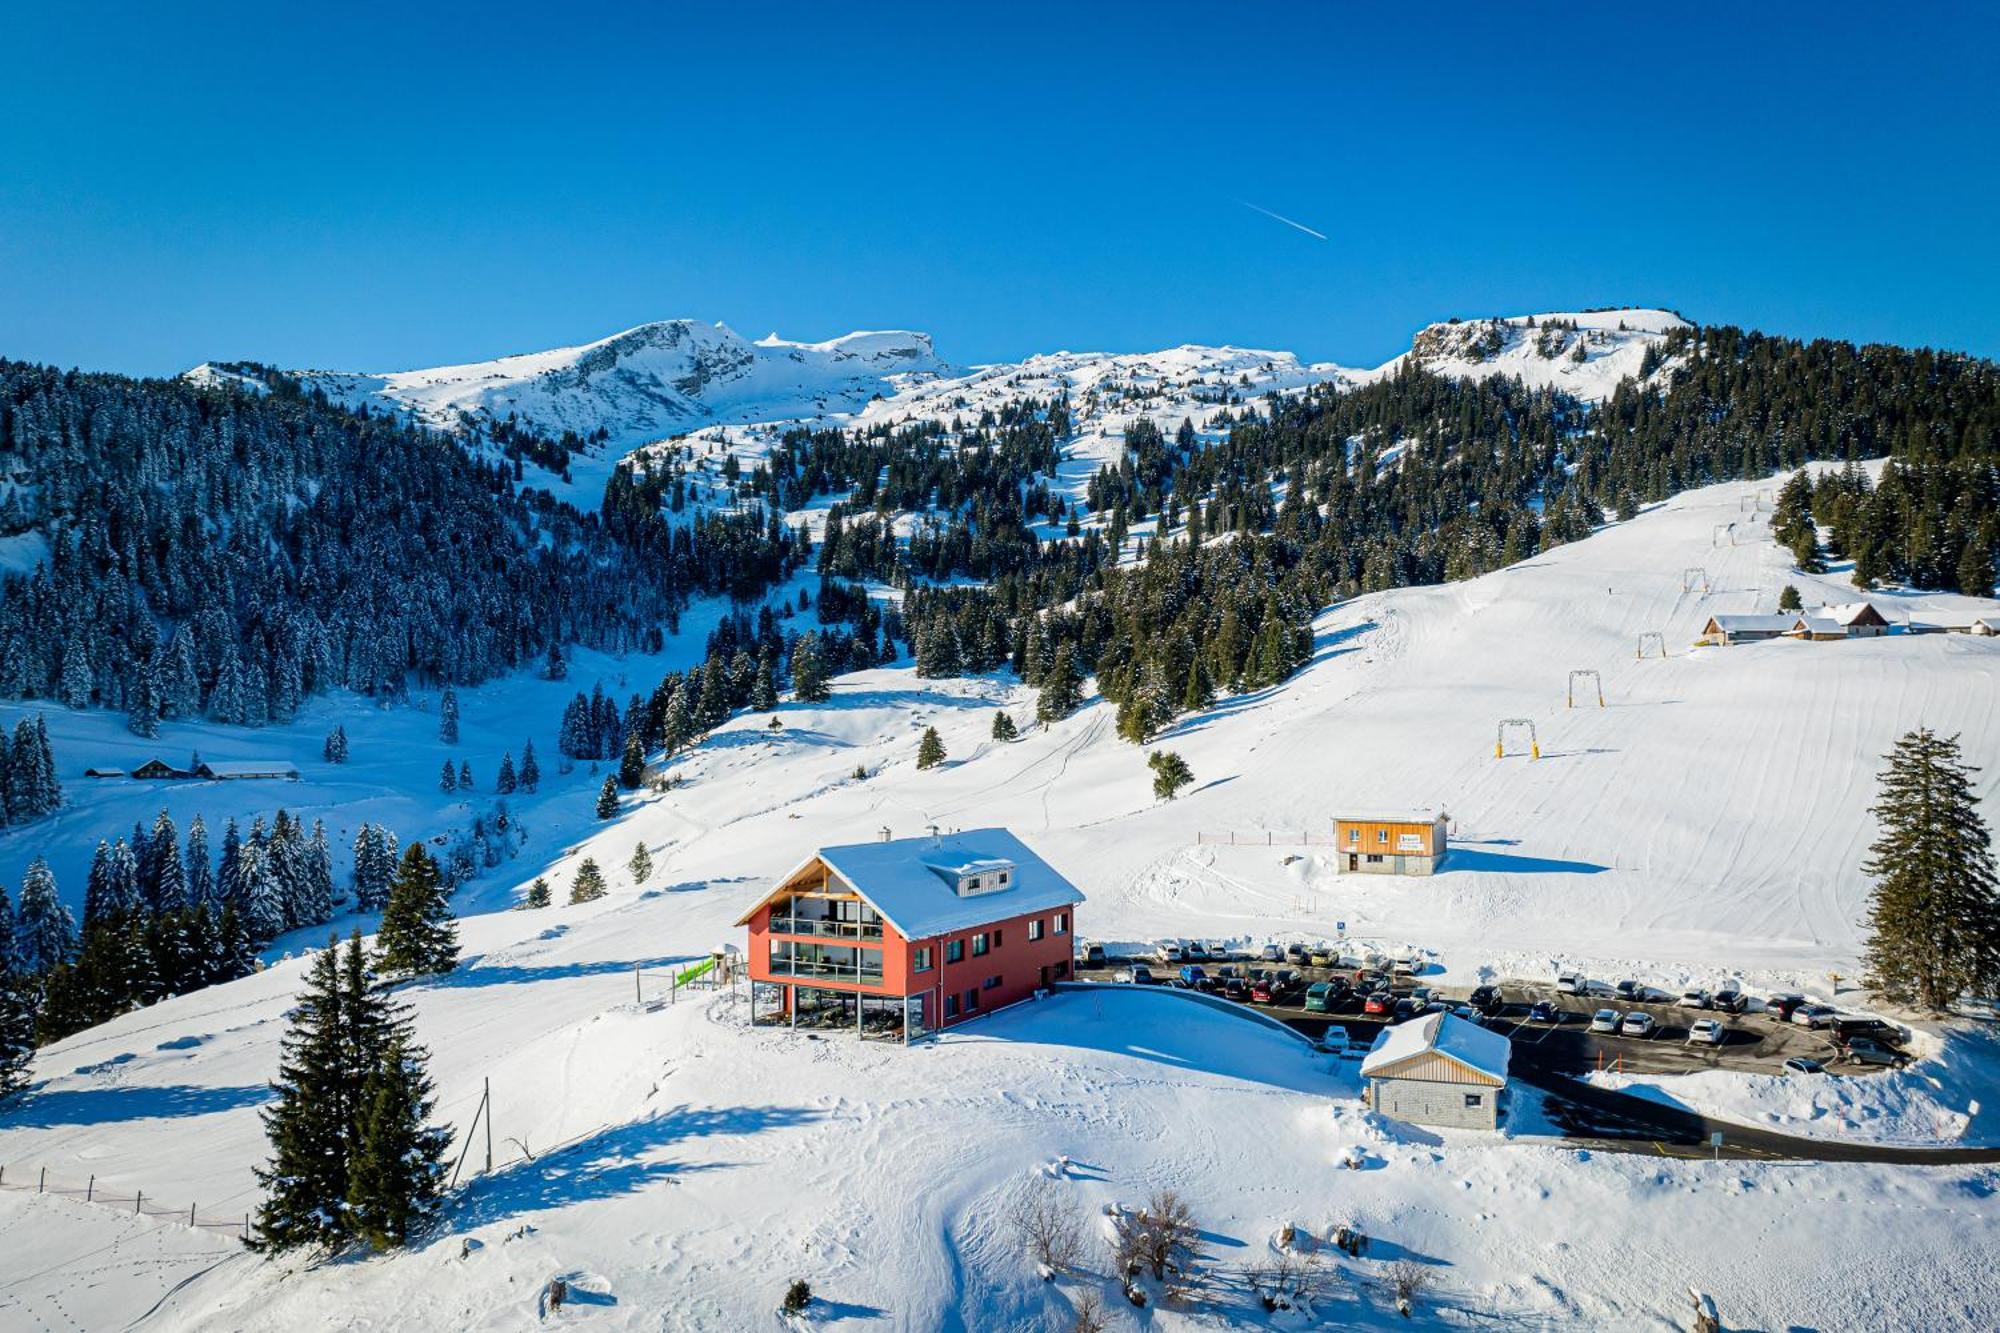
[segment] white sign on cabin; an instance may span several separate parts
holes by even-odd
[[[1421,853],[1426,850],[1425,841],[1421,834],[1411,833],[1400,833],[1397,840],[1397,851],[1402,852],[1410,852]]]

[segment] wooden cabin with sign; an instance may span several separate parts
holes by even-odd
[[[1448,850],[1448,816],[1441,813],[1434,817],[1424,814],[1357,816],[1336,817],[1334,821],[1337,873],[1355,873],[1429,876],[1443,864]]]

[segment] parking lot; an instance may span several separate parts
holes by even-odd
[[[1711,1009],[1694,1009],[1661,999],[1628,1000],[1612,995],[1558,994],[1553,984],[1506,983],[1500,986],[1501,1004],[1487,1013],[1486,1024],[1513,1040],[1517,1066],[1553,1074],[1576,1075],[1600,1069],[1637,1074],[1680,1074],[1718,1068],[1746,1073],[1783,1074],[1786,1060],[1796,1057],[1816,1060],[1844,1076],[1861,1076],[1874,1071],[1865,1065],[1835,1063],[1840,1054],[1829,1033],[1784,1021],[1776,1013],[1754,1012],[1732,1015]],[[1366,1048],[1386,1019],[1362,1014],[1360,998],[1351,993],[1338,999],[1328,1013],[1308,1013],[1303,1006],[1303,987],[1338,975],[1352,980],[1353,970],[1273,963],[1241,957],[1201,964],[1212,977],[1222,965],[1242,971],[1288,966],[1304,983],[1286,1001],[1253,1005],[1309,1035],[1317,1036],[1332,1024],[1346,1029],[1352,1041]],[[1605,1007],[1623,1014],[1642,1010],[1654,1018],[1655,1030],[1647,1037],[1589,1031],[1592,1014]],[[1102,967],[1077,967],[1080,980],[1111,981],[1122,967],[1135,963],[1148,967],[1157,982],[1175,978],[1179,967],[1144,958],[1109,958]],[[1720,1022],[1724,1039],[1718,1046],[1688,1042],[1689,1024],[1704,1018]],[[1431,996],[1457,1006],[1466,1002],[1471,988],[1432,985]],[[1420,976],[1391,977],[1390,990],[1400,998],[1427,984]],[[1540,1001],[1552,1005],[1560,1022],[1529,1022],[1529,1010]]]

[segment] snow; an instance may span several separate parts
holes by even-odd
[[[1001,828],[982,828],[942,836],[934,843],[928,836],[825,847],[816,853],[838,876],[863,897],[907,940],[919,940],[1020,915],[1070,906],[1082,902],[1084,895],[1011,833]],[[961,875],[1004,870],[1013,875],[1009,887],[960,896],[954,888]]]
[[[627,798],[616,821],[589,818],[598,774],[557,775],[553,731],[563,700],[601,675],[621,699],[699,650],[700,614],[661,659],[579,656],[566,683],[517,678],[459,691],[466,756],[482,781],[531,733],[546,775],[522,855],[461,894],[463,967],[404,990],[439,1086],[439,1116],[464,1134],[490,1080],[496,1171],[463,1188],[439,1238],[409,1254],[310,1268],[215,1252],[214,1235],[141,1236],[120,1212],[13,1190],[29,1169],[224,1216],[252,1206],[264,1145],[257,1115],[305,959],[124,1016],[41,1051],[33,1092],[0,1114],[0,1233],[9,1237],[0,1324],[51,1324],[183,1328],[519,1327],[548,1277],[568,1273],[602,1327],[731,1329],[761,1325],[791,1277],[812,1280],[828,1327],[1015,1328],[1053,1317],[1075,1282],[1042,1283],[1004,1225],[1009,1193],[1059,1154],[1080,1208],[1180,1189],[1231,1266],[1257,1258],[1280,1225],[1359,1213],[1379,1244],[1320,1307],[1333,1327],[1402,1327],[1375,1280],[1383,1257],[1431,1259],[1440,1281],[1419,1322],[1678,1328],[1690,1279],[1715,1295],[1729,1326],[2000,1326],[2000,1276],[1983,1257],[2000,1237],[1992,1168],[1711,1162],[1571,1152],[1541,1138],[1533,1097],[1516,1097],[1507,1138],[1396,1127],[1360,1107],[1355,1069],[1267,1029],[1169,995],[1106,987],[1022,1005],[913,1049],[747,1027],[741,997],[697,991],[655,1008],[667,969],[744,939],[735,921],[813,848],[932,825],[1009,828],[1086,895],[1075,928],[1112,944],[1170,936],[1255,942],[1333,938],[1422,955],[1428,981],[1627,975],[1670,992],[1733,978],[1863,1005],[1853,982],[1869,886],[1859,873],[1880,757],[1914,724],[1960,735],[1991,822],[2000,774],[2000,640],[1953,634],[1690,649],[1711,614],[1767,612],[1788,582],[1811,604],[1854,600],[1842,572],[1806,577],[1745,512],[1772,481],[1707,487],[1477,581],[1358,597],[1318,616],[1313,662],[1284,686],[1222,702],[1161,738],[1197,776],[1179,801],[1155,803],[1143,753],[1119,741],[1103,702],[1007,744],[989,739],[994,709],[1032,718],[1033,695],[1008,676],[929,682],[898,666],[839,677],[828,702],[735,719],[671,767],[684,784]],[[46,711],[71,804],[48,822],[0,834],[0,876],[46,850],[73,902],[94,840],[170,803],[178,822],[289,807],[347,830],[364,817],[417,833],[468,817],[460,798],[436,792],[435,715],[345,697],[315,701],[296,725],[246,732],[176,723],[144,742],[111,717],[5,704],[0,716]],[[1854,1137],[1988,1141],[1996,1051],[1965,1022],[1923,1034],[1934,1055],[1903,1075],[1844,1076],[1806,1092],[1729,1075],[1659,1083],[1664,1095],[1753,1122]],[[1448,809],[1453,857],[1435,878],[1341,876],[1326,838],[1340,809]],[[85,782],[81,768],[191,750],[298,763],[298,784]],[[610,869],[611,893],[595,904],[504,912],[536,874],[550,874],[559,904],[582,855]],[[1888,589],[1869,598],[1886,613],[1996,614],[1993,602]],[[1544,758],[1492,756],[1496,721],[1533,719]],[[1272,1321],[1240,1304],[1222,1314],[1151,1313],[1161,1330]],[[1564,707],[1569,669],[1601,670],[1608,706]],[[354,745],[345,770],[318,762],[319,739],[338,720]],[[932,725],[950,758],[920,773],[913,757]],[[643,885],[621,869],[640,840],[660,869]],[[1670,657],[1636,658],[1645,631],[1664,634]],[[1705,569],[1709,593],[1682,591],[1688,566]],[[1714,545],[1717,522],[1739,522],[1735,545]]]
[[[1640,378],[1647,350],[1661,345],[1672,331],[1692,327],[1685,319],[1665,310],[1637,308],[1590,312],[1565,312],[1434,324],[1416,334],[1412,350],[1377,369],[1369,379],[1394,375],[1405,361],[1414,361],[1430,372],[1454,378],[1479,380],[1498,376],[1517,377],[1530,389],[1556,389],[1588,402],[1607,400],[1621,380]],[[1572,359],[1579,344],[1586,355],[1581,363]],[[1551,327],[1567,323],[1575,329]]]
[[[1364,1078],[1417,1055],[1434,1051],[1471,1070],[1502,1080],[1507,1076],[1511,1043],[1504,1035],[1443,1012],[1384,1027],[1359,1067]]]

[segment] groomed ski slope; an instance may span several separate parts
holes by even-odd
[[[1059,1152],[1099,1168],[1075,1188],[1091,1206],[1169,1183],[1188,1192],[1230,1263],[1244,1262],[1286,1218],[1319,1224],[1351,1205],[1390,1246],[1439,1260],[1442,1303],[1532,1326],[1677,1327],[1686,1281],[1716,1290],[1730,1325],[1991,1327],[2000,1322],[2000,1284],[1979,1256],[1996,1238],[1991,1171],[1659,1162],[1379,1129],[1362,1123],[1349,1076],[1327,1074],[1282,1038],[1204,1011],[1130,1012],[1168,997],[1055,1000],[911,1052],[747,1031],[729,1002],[629,1012],[635,962],[656,971],[742,937],[730,923],[811,846],[939,825],[1008,824],[1087,892],[1082,933],[1121,941],[1194,934],[1252,939],[1348,934],[1429,949],[1450,975],[1543,974],[1559,960],[1664,984],[1740,973],[1754,986],[1852,972],[1866,885],[1857,871],[1879,755],[1918,721],[1962,734],[1990,806],[2000,750],[1993,713],[2000,642],[1956,636],[1688,651],[1710,613],[1769,609],[1788,579],[1812,602],[1853,596],[1840,576],[1802,580],[1739,506],[1771,483],[1695,491],[1581,542],[1470,583],[1365,596],[1321,616],[1316,662],[1281,688],[1221,705],[1159,741],[1189,758],[1197,786],[1170,806],[1153,803],[1141,753],[1116,739],[1103,704],[1005,747],[985,739],[996,705],[1032,717],[1032,695],[1009,679],[927,682],[897,668],[840,678],[829,704],[736,720],[676,767],[688,785],[642,798],[567,849],[535,840],[513,875],[550,869],[560,904],[579,855],[594,855],[613,881],[605,902],[467,917],[461,972],[408,990],[439,1083],[441,1117],[463,1128],[492,1080],[497,1162],[537,1157],[474,1188],[432,1249],[295,1276],[162,1220],[152,1232],[104,1208],[1,1190],[0,1324],[121,1327],[182,1283],[144,1327],[520,1327],[541,1281],[561,1272],[606,1298],[577,1312],[606,1328],[759,1327],[786,1281],[804,1274],[833,1302],[832,1327],[1013,1328],[1053,1298],[998,1230],[998,1198],[1025,1172]],[[252,1207],[263,1144],[256,1114],[302,961],[163,1003],[44,1050],[35,1093],[0,1118],[8,1183],[32,1169],[223,1216]],[[1339,809],[1443,805],[1460,827],[1457,865],[1427,882],[1340,878],[1321,847],[1195,846],[1196,833],[1324,832]],[[1544,758],[1492,758],[1493,722],[1516,715],[1538,722]],[[463,695],[466,724],[513,732],[504,685]],[[1562,707],[1570,667],[1601,670],[1609,707]],[[1373,1293],[1330,1308],[1335,1325],[1401,1324]],[[914,771],[917,736],[936,724],[951,756],[942,770]],[[621,868],[641,838],[661,867],[640,887]],[[1637,633],[1663,632],[1669,659],[1635,661]],[[1369,1171],[1330,1168],[1349,1142],[1370,1144]],[[1682,569],[1700,565],[1713,591],[1682,592]],[[1199,1327],[1197,1318],[1158,1312],[1158,1328]]]

